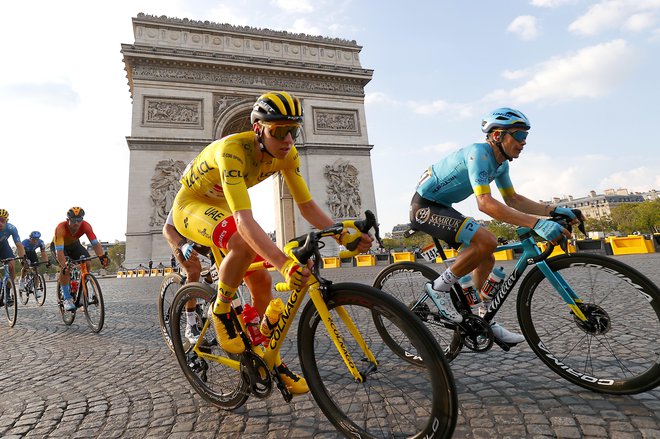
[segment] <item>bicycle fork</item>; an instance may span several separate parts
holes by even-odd
[[[343,339],[331,316],[328,308],[317,285],[309,290],[310,297],[314,304],[318,313],[326,328],[330,337],[335,345],[345,364],[348,370],[354,378],[355,382],[360,383],[364,382],[369,373],[374,372],[377,368],[377,361],[358,329],[346,310],[341,306],[334,308],[337,314],[345,325],[361,349],[369,363],[367,369],[363,372],[359,371],[349,352]]]

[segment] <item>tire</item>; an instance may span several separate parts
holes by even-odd
[[[375,279],[373,286],[398,300],[408,307],[425,325],[442,348],[447,361],[452,361],[461,351],[463,343],[457,327],[441,318],[435,305],[429,297],[413,309],[413,307],[424,293],[424,284],[437,278],[439,274],[429,266],[414,262],[400,262],[388,266],[381,271]],[[402,347],[396,347],[399,343],[392,335],[388,335],[387,328],[377,324],[383,338],[391,349],[414,363],[414,358],[409,356]]]
[[[3,298],[4,307],[9,327],[14,327],[16,323],[17,319],[17,315],[18,303],[15,285],[11,279],[6,279],[3,284],[2,293],[4,294],[7,290],[7,294]],[[7,306],[6,296],[9,296],[13,302],[12,305]]]
[[[84,276],[84,283],[82,291],[83,295],[82,299],[84,312],[86,319],[91,330],[96,333],[100,332],[103,328],[105,315],[103,295],[97,280],[92,274],[88,273]]]
[[[170,324],[173,346],[177,361],[187,379],[197,393],[206,401],[220,408],[227,410],[233,410],[243,405],[247,401],[249,394],[248,386],[242,378],[241,372],[228,367],[216,362],[202,359],[197,356],[185,336],[186,317],[185,312],[186,301],[193,299],[197,301],[197,312],[198,329],[202,329],[207,319],[206,315],[209,308],[215,299],[216,293],[206,284],[194,282],[187,284],[178,290],[171,307]],[[214,355],[238,359],[238,356],[232,356],[221,349],[215,337],[215,332],[212,325],[206,331],[203,343],[208,351]]]
[[[171,351],[174,352],[173,345],[171,339],[171,331],[169,323],[171,306],[178,290],[184,282],[182,276],[177,273],[171,273],[166,275],[161,284],[158,299],[158,314],[161,334],[166,344]]]
[[[37,301],[38,306],[42,306],[45,302],[46,296],[46,283],[45,278],[42,273],[37,275],[34,279],[35,297],[36,303]],[[36,294],[37,292],[41,294],[39,298]]]
[[[650,390],[660,385],[660,290],[651,281],[638,271],[616,260],[598,255],[564,255],[547,260],[548,266],[568,283],[583,301],[580,306],[592,325],[587,325],[578,320],[539,269],[535,267],[524,280],[519,290],[517,306],[520,326],[532,350],[548,367],[565,379],[577,385],[593,391],[612,394],[634,394]]]
[[[28,282],[27,281],[27,275],[25,281],[25,286],[24,290],[18,289],[18,295],[20,299],[21,304],[23,305],[27,305],[29,301],[29,293],[30,293],[27,289]]]
[[[64,300],[62,291],[61,290],[61,286],[58,279],[56,287],[57,287],[57,299],[60,313],[63,321],[65,325],[70,326],[74,322],[76,313],[75,311],[66,311],[63,304]]]
[[[342,283],[330,286],[325,297],[334,324],[333,329],[342,336],[342,348],[346,350],[363,374],[368,365],[356,341],[349,332],[337,311],[340,307],[348,312],[378,363],[374,371],[368,372],[363,383],[356,383],[328,334],[312,301],[308,302],[301,315],[298,330],[298,346],[302,370],[314,399],[332,424],[347,437],[451,437],[456,424],[458,410],[456,389],[449,366],[440,348],[423,324],[400,302],[370,286],[352,283]],[[401,337],[405,337],[412,352],[423,360],[413,366],[384,343],[374,323],[374,312],[392,328],[397,327]]]

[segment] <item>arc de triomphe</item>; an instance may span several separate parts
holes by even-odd
[[[376,211],[370,155],[364,108],[364,88],[371,79],[373,71],[361,67],[359,59],[360,46],[353,41],[223,24],[138,14],[133,20],[135,43],[121,45],[133,105],[131,135],[127,137],[130,159],[125,265],[129,267],[147,261],[169,261],[171,252],[160,232],[179,186],[178,179],[185,165],[213,140],[235,132],[250,130],[249,115],[253,103],[261,93],[271,90],[287,90],[301,98],[305,116],[303,131],[296,144],[301,158],[301,170],[315,200],[337,220],[361,216],[365,209]],[[273,178],[276,201],[276,237],[280,246],[290,238],[309,231],[310,227],[300,215],[281,178]],[[326,252],[333,253],[335,242],[327,242]]]

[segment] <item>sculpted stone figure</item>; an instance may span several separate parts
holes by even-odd
[[[186,165],[183,161],[175,161],[171,159],[158,162],[151,180],[151,199],[153,204],[153,208],[149,226],[162,226],[164,223],[171,208],[179,186],[179,179]]]
[[[359,172],[356,167],[348,162],[342,160],[338,160],[332,165],[326,165],[324,175],[328,182],[326,191],[328,198],[326,202],[333,217],[337,219],[354,218],[361,216],[361,200],[358,176]]]

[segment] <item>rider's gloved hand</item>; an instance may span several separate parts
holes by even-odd
[[[181,256],[182,256],[184,260],[188,260],[191,256],[193,252],[194,248],[193,244],[187,242],[180,246]]]
[[[548,241],[554,241],[561,237],[563,233],[564,229],[560,225],[555,222],[549,220],[543,219],[539,219],[536,223],[533,228],[534,230],[539,236]]]
[[[303,286],[303,269],[304,267],[297,262],[290,258],[283,266],[280,270],[280,272],[284,278],[285,282],[291,290],[300,290]]]
[[[108,253],[106,253],[98,257],[100,261],[102,266],[105,268],[109,265],[110,261],[110,259],[107,254]]]
[[[557,214],[566,216],[572,220],[576,220],[577,218],[575,214],[571,209],[562,207],[556,207],[550,212],[551,216],[553,214]]]

